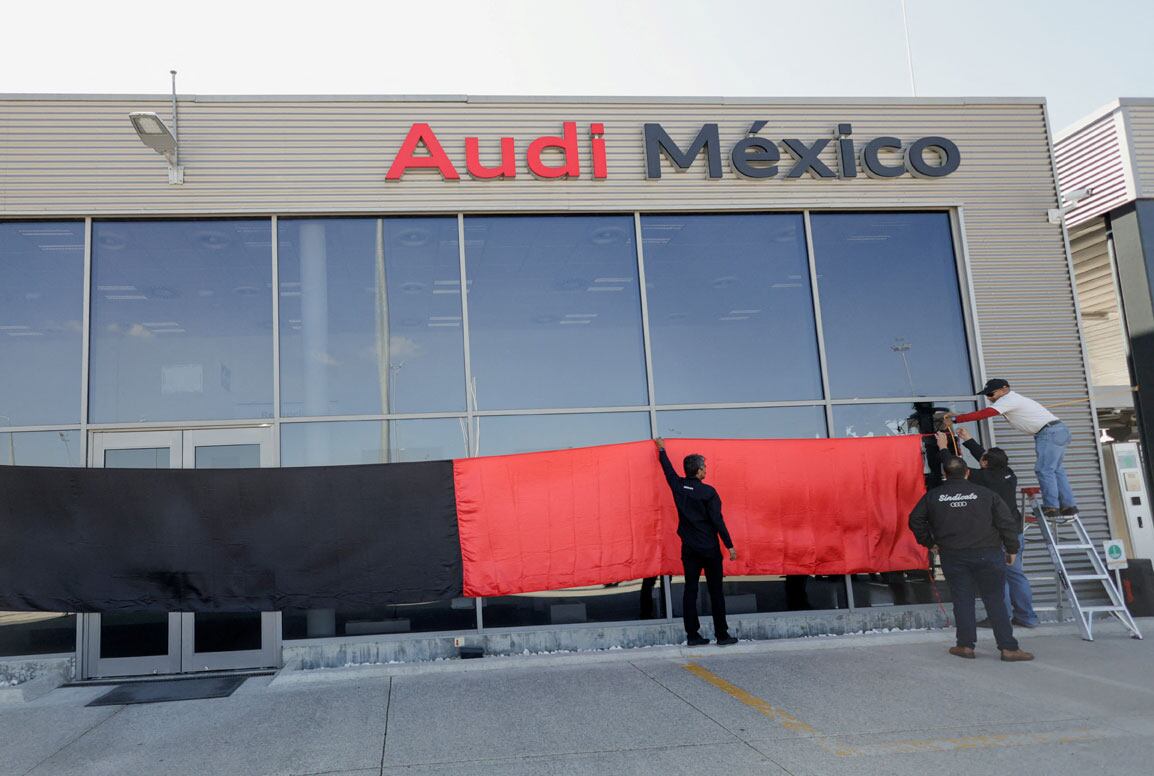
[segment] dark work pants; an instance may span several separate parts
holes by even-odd
[[[642,580],[640,591],[640,610],[639,615],[642,620],[656,618],[653,593],[658,577],[650,577]]]
[[[699,577],[704,570],[709,591],[715,638],[725,638],[729,636],[724,604],[722,558],[720,553],[715,555],[698,553],[690,549],[682,547],[682,558],[684,569],[683,614],[685,629],[688,636],[699,636],[700,623],[697,611],[697,601]]]
[[[977,633],[975,603],[975,594],[980,595],[993,628],[998,649],[1015,650],[1020,648],[1013,634],[1010,618],[1005,605],[1005,555],[1001,548],[941,551],[941,566],[952,596],[957,635],[957,645],[972,648],[976,645]]]

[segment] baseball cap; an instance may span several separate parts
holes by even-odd
[[[989,379],[984,386],[978,393],[978,395],[987,395],[992,393],[996,390],[1003,388],[1009,388],[1009,383],[1003,379]]]

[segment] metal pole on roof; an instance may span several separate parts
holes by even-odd
[[[180,163],[179,152],[179,125],[176,90],[176,80],[177,70],[170,70],[172,82],[172,101],[173,131],[176,147],[174,154],[173,166],[178,168]]]
[[[901,0],[901,6],[906,47],[907,60],[912,96],[917,97],[917,90],[912,59],[912,52],[910,42],[910,38],[908,17],[906,0]]]

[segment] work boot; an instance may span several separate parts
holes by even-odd
[[[1079,514],[1079,510],[1077,506],[1068,506],[1060,508],[1059,513],[1062,516],[1074,516]]]
[[[1062,513],[1060,509],[1055,507],[1043,507],[1043,515],[1048,518],[1053,518],[1061,516]]]
[[[972,647],[956,646],[951,648],[947,651],[952,655],[963,658],[970,659],[975,659],[975,652]]]
[[[718,646],[726,646],[733,645],[738,643],[738,639],[732,636],[726,635],[726,636],[718,638],[716,642]]]
[[[1011,650],[1001,649],[1001,660],[1005,662],[1021,662],[1034,660],[1034,655],[1021,649]]]
[[[710,643],[708,639],[703,638],[699,635],[695,635],[687,637],[687,646],[694,647],[707,645]]]

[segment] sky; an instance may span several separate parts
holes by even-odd
[[[171,69],[178,69],[181,94],[424,94],[888,97],[912,95],[900,0],[666,0],[458,1],[395,2],[208,0],[170,4],[121,0],[76,2],[8,0],[0,17],[0,93],[166,93]],[[917,96],[1045,96],[1056,131],[1118,97],[1154,97],[1154,1],[1144,0],[907,0],[913,73]]]

